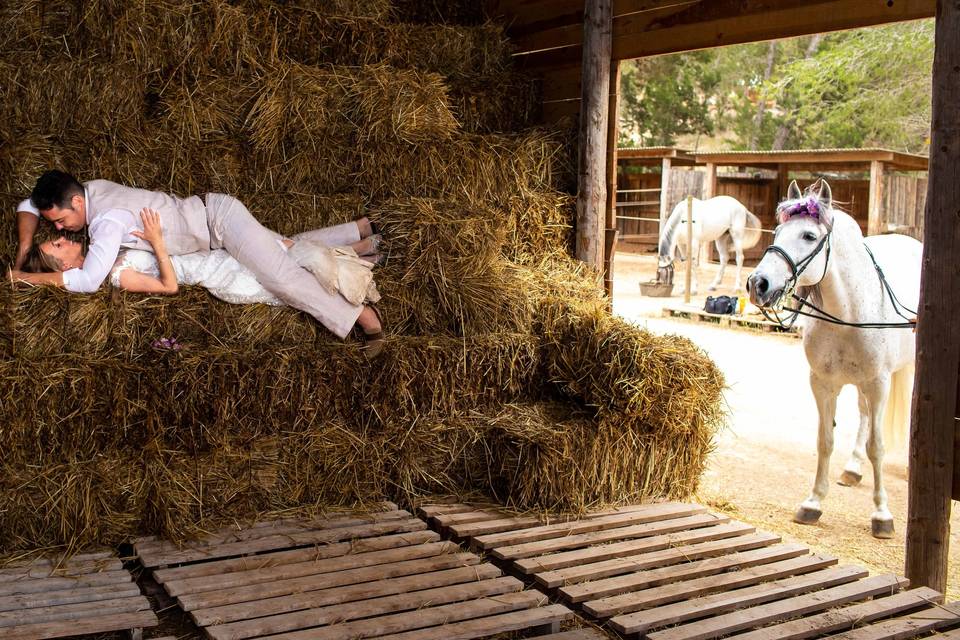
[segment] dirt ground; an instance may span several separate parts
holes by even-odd
[[[892,540],[876,540],[870,534],[873,480],[869,464],[865,466],[862,485],[848,488],[836,483],[852,449],[858,424],[857,396],[852,386],[844,389],[838,401],[834,452],[831,462],[831,487],[820,523],[811,527],[792,523],[792,514],[812,488],[816,466],[817,412],[808,382],[808,365],[798,338],[768,333],[724,328],[712,324],[662,317],[662,304],[682,304],[682,296],[654,298],[640,296],[638,283],[656,278],[656,257],[618,252],[615,262],[614,313],[654,332],[684,335],[700,345],[722,369],[727,381],[728,425],[719,435],[697,499],[716,510],[836,556],[844,563],[856,563],[878,573],[904,573],[904,548],[907,508],[907,446],[888,447],[884,478],[891,511],[895,519],[896,534]],[[951,600],[960,596],[960,510],[953,509],[948,595]],[[700,274],[701,292],[716,273],[717,265],[705,265]],[[721,294],[732,294],[733,274],[728,268]],[[691,300],[702,307],[704,294]],[[682,271],[677,271],[676,282],[682,283]],[[750,269],[744,268],[744,282]]]

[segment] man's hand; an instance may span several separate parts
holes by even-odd
[[[143,232],[137,231],[131,231],[133,235],[148,242],[156,249],[164,247],[160,217],[158,213],[152,209],[144,208],[140,213],[141,220],[144,228]]]

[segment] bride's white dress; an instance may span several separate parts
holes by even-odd
[[[217,298],[233,304],[254,304],[259,303],[278,306],[285,304],[269,292],[259,283],[252,273],[224,250],[214,250],[204,254],[197,253],[170,257],[179,284],[202,286]],[[130,269],[159,278],[159,267],[154,254],[148,251],[128,249],[122,252],[117,261],[111,274],[111,282],[116,287],[120,288],[120,273],[125,269]]]
[[[197,253],[170,257],[178,284],[202,286],[217,298],[232,304],[264,304],[280,306],[285,304],[263,287],[252,272],[221,248],[205,254]],[[351,249],[342,247],[331,248],[306,240],[295,242],[291,255],[300,265],[313,273],[323,287],[332,293],[338,292],[354,305],[379,301],[380,296],[372,279],[372,264],[361,260]],[[154,254],[148,251],[128,249],[120,253],[111,274],[111,284],[120,289],[120,275],[123,270],[130,269],[158,278],[161,274]]]

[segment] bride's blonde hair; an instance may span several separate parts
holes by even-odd
[[[33,273],[51,273],[65,270],[60,260],[53,256],[45,252],[40,248],[40,244],[34,244],[29,251],[21,268],[24,272]]]

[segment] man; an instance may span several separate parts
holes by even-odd
[[[182,255],[222,248],[250,270],[265,288],[288,305],[308,313],[340,338],[344,338],[356,323],[369,335],[381,332],[378,314],[371,307],[351,304],[340,295],[329,293],[310,272],[300,267],[277,242],[277,235],[260,224],[239,200],[222,194],[207,194],[204,200],[197,196],[182,199],[165,193],[127,187],[104,180],[95,180],[82,185],[70,174],[53,169],[39,178],[30,198],[17,208],[19,249],[12,274],[13,279],[35,284],[51,284],[75,292],[95,292],[110,272],[122,247],[152,251],[150,244],[133,234],[142,231],[142,223],[134,213],[146,208],[159,212],[163,229],[163,237],[170,255]],[[80,231],[87,225],[91,245],[82,266],[55,273],[25,273],[19,270],[31,245],[41,215],[59,230]],[[356,222],[331,228],[330,244],[350,244],[360,240],[365,226],[368,235],[372,231],[366,218]]]

